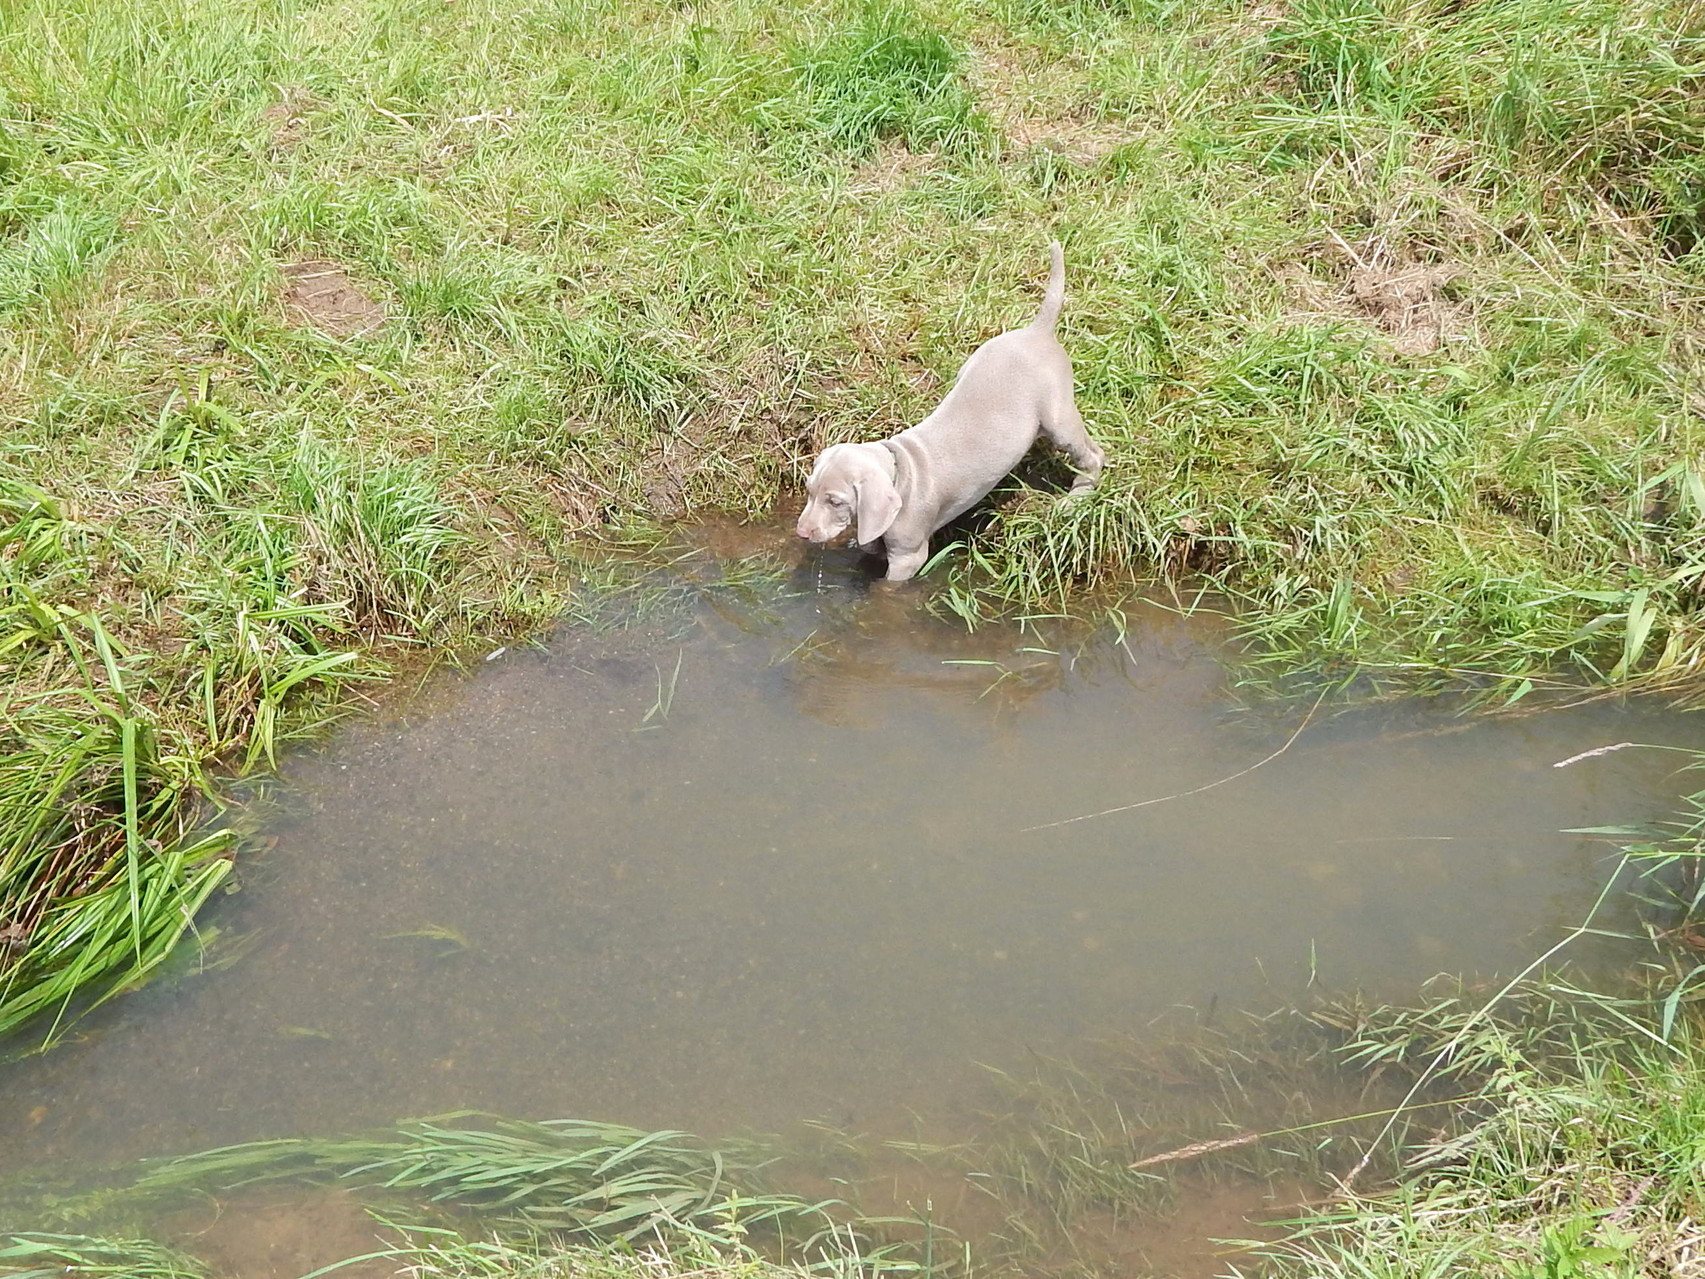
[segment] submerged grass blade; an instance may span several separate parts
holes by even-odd
[[[140,884],[142,851],[138,820],[138,795],[137,722],[126,715],[120,722],[120,744],[123,791],[126,881],[132,937],[136,960],[140,965],[142,950],[142,926]]]
[[[320,1180],[370,1192],[424,1196],[427,1202],[474,1211],[491,1226],[527,1235],[545,1231],[588,1238],[633,1240],[673,1236],[689,1230],[727,1242],[758,1228],[796,1246],[835,1226],[830,1204],[765,1191],[759,1182],[766,1157],[751,1151],[716,1149],[683,1132],[648,1132],[586,1121],[534,1123],[470,1114],[401,1125],[394,1133],[363,1139],[266,1141],[154,1162],[125,1190],[100,1193],[103,1204],[169,1203],[191,1192],[223,1193],[245,1185]]]
[[[17,1279],[93,1279],[109,1276],[113,1279],[206,1279],[208,1269],[185,1254],[150,1240],[122,1240],[82,1235],[33,1232],[0,1235],[0,1272]]]

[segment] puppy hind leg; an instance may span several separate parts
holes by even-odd
[[[1105,464],[1105,453],[1088,435],[1081,416],[1072,400],[1067,398],[1054,405],[1042,418],[1041,431],[1053,446],[1065,452],[1077,474],[1067,496],[1080,496],[1094,487]]]

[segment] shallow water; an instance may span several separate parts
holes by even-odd
[[[1208,791],[1280,749],[1304,719],[1239,712],[1211,625],[1148,610],[1125,636],[1071,641],[992,626],[971,635],[923,616],[914,593],[869,592],[849,555],[812,559],[782,590],[708,590],[612,632],[573,631],[438,680],[407,710],[352,729],[286,767],[276,847],[243,868],[242,890],[208,912],[231,963],[154,986],[98,1012],[74,1043],[0,1068],[0,1143],[10,1165],[98,1162],[267,1136],[330,1131],[469,1106],[536,1118],[572,1115],[713,1133],[820,1117],[869,1129],[953,1095],[978,1061],[1000,1063],[1141,1025],[1176,1004],[1269,1007],[1315,986],[1408,992],[1435,971],[1510,972],[1582,919],[1611,864],[1607,843],[1562,831],[1660,817],[1687,784],[1674,753],[1629,749],[1555,769],[1554,762],[1621,741],[1699,745],[1698,724],[1678,716],[1597,706],[1469,723],[1425,707],[1313,717],[1283,754]],[[1045,824],[1174,794],[1162,803],[1040,829]]]

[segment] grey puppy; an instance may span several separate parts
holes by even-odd
[[[881,539],[887,555],[887,580],[904,581],[914,576],[926,560],[930,535],[979,501],[1023,458],[1040,434],[1067,454],[1077,474],[1068,496],[1079,496],[1094,485],[1104,465],[1104,451],[1088,437],[1074,401],[1071,365],[1053,332],[1064,298],[1064,261],[1060,244],[1050,244],[1051,271],[1042,307],[1029,326],[993,337],[971,354],[943,402],[919,424],[877,443],[837,444],[822,451],[806,484],[808,499],[796,525],[796,535],[815,543],[832,542],[856,523],[855,542],[869,548]]]

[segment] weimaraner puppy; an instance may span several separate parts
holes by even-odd
[[[888,581],[910,580],[927,560],[930,535],[979,501],[1023,458],[1040,434],[1067,454],[1077,474],[1068,496],[1082,495],[1094,485],[1104,465],[1104,451],[1088,437],[1074,401],[1071,362],[1053,332],[1064,298],[1064,261],[1060,244],[1050,244],[1051,271],[1042,307],[1029,326],[990,338],[969,357],[944,401],[919,424],[877,443],[836,444],[822,451],[806,484],[808,499],[795,528],[798,536],[815,543],[832,542],[856,523],[855,543],[868,547],[884,542]]]

